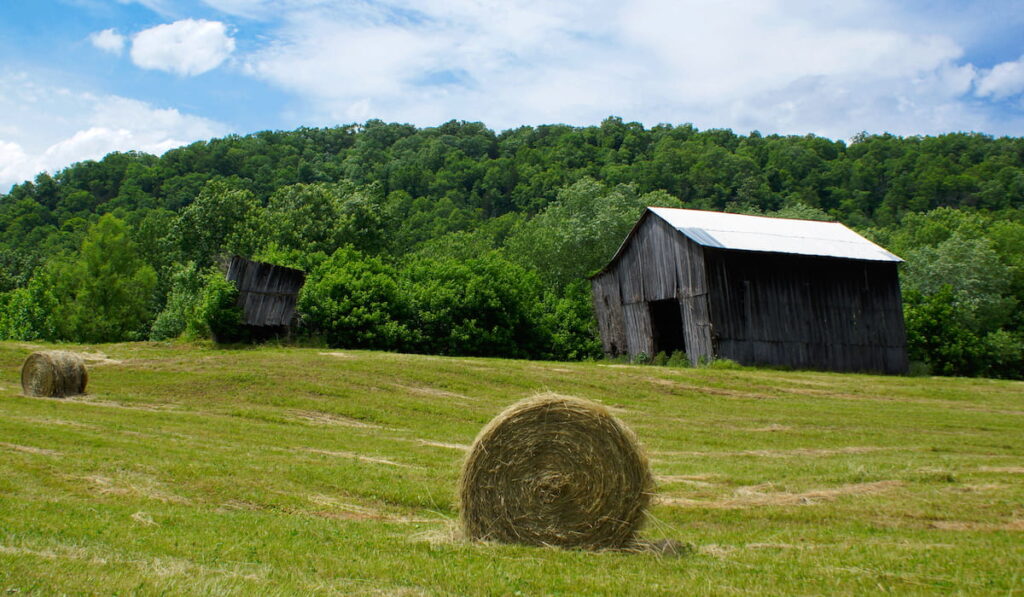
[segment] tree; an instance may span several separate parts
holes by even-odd
[[[506,246],[511,259],[535,269],[544,281],[559,290],[574,280],[580,279],[602,266],[613,256],[615,250],[643,212],[644,207],[651,205],[674,207],[681,206],[679,201],[664,192],[639,196],[634,186],[622,185],[610,188],[590,178],[585,178],[559,192],[557,201],[517,229],[508,240]]]
[[[107,342],[142,339],[151,316],[152,296],[156,283],[156,275],[152,267],[144,262],[123,221],[109,214],[102,217],[89,231],[76,258],[51,262],[42,275],[50,284],[57,303],[53,310],[53,320],[59,337],[66,340],[85,342]]]
[[[252,245],[256,240],[251,233],[259,204],[251,192],[223,180],[215,180],[206,184],[195,201],[182,210],[175,225],[174,231],[184,258],[203,267],[213,264],[217,256],[227,253],[251,253]]]
[[[904,285],[925,295],[937,295],[942,288],[948,288],[961,322],[975,332],[982,334],[993,331],[1008,322],[1018,303],[1016,298],[1008,294],[1012,280],[1012,271],[1002,263],[988,240],[984,238],[966,238],[957,232],[935,246],[927,245],[911,250],[904,254],[907,264],[901,275]]]

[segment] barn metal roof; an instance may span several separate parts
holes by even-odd
[[[723,249],[768,252],[891,262],[902,262],[903,260],[840,223],[789,219],[674,208],[648,207],[649,211],[656,215],[693,241],[702,246]]]

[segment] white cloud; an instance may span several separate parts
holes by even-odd
[[[1002,99],[1014,95],[1024,93],[1024,55],[1016,61],[1003,62],[980,76],[977,86],[977,95],[984,97],[990,96],[996,99]]]
[[[0,140],[0,194],[16,182],[30,178],[32,176],[28,172],[31,160],[25,153],[22,147],[17,143]]]
[[[132,40],[131,57],[134,63],[141,68],[161,70],[185,76],[199,75],[215,68],[224,62],[235,49],[235,41],[228,33],[224,23],[204,20],[185,19],[144,30],[136,34]]]
[[[97,48],[106,52],[118,55],[122,53],[126,42],[126,38],[114,29],[108,29],[91,34],[89,37],[90,42]]]
[[[273,13],[281,22],[275,41],[245,59],[245,72],[304,98],[322,123],[374,117],[430,125],[450,119],[479,119],[496,128],[543,122],[593,124],[611,113],[644,122],[693,122],[699,126],[848,137],[861,130],[923,134],[965,129],[1024,132],[1024,116],[1002,121],[971,93],[999,96],[1024,86],[1024,63],[1007,63],[981,75],[962,59],[964,49],[954,38],[914,29],[899,4],[885,0],[765,0],[754,3],[743,0],[638,0],[626,3],[607,0],[579,3],[520,0],[386,0],[371,4],[291,0],[288,8]],[[270,3],[253,0],[204,0],[234,11],[273,11]]]
[[[221,136],[231,131],[225,125],[173,109],[162,109],[134,99],[108,95],[101,96],[37,82],[26,74],[0,74],[0,87],[6,90],[0,97],[0,193],[6,192],[10,185],[31,179],[41,171],[53,172],[78,161],[101,158],[112,151],[138,150],[158,154],[196,140]]]

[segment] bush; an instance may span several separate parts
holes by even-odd
[[[189,262],[175,268],[171,274],[171,288],[164,309],[158,314],[151,327],[150,336],[151,340],[165,340],[180,336],[187,330],[190,321],[196,320],[196,312],[200,305],[206,280],[194,262]]]
[[[551,349],[551,337],[541,324],[541,284],[535,273],[508,261],[493,252],[478,258],[462,261],[451,258],[420,258],[411,263],[402,271],[404,290],[408,297],[415,329],[421,333],[414,348],[419,351],[438,354],[534,358],[547,355]]]
[[[1004,330],[997,330],[988,334],[982,339],[983,361],[983,374],[993,377],[1012,379],[1024,379],[1024,337]]]
[[[969,376],[978,374],[982,368],[984,347],[981,341],[970,329],[960,314],[952,288],[947,285],[934,294],[926,296],[912,289],[905,294],[904,313],[906,327],[908,356],[911,361],[919,361],[927,363],[933,373],[939,375]]]
[[[316,334],[321,334],[330,346],[337,347],[399,350],[409,346],[413,336],[406,324],[408,313],[405,299],[400,293],[395,270],[377,257],[367,257],[350,247],[342,247],[310,273],[299,297],[298,306],[308,330]]]
[[[677,367],[686,368],[692,366],[688,355],[685,351],[677,350],[673,351],[666,364],[671,367]]]
[[[27,287],[19,288],[0,294],[0,340],[20,340],[55,339],[56,334],[51,314],[56,302],[48,287],[40,276],[32,278]]]
[[[550,347],[545,357],[563,360],[599,359],[603,353],[601,341],[591,303],[590,284],[584,280],[568,285],[562,297],[550,291],[545,293],[542,303],[541,319],[545,334],[550,337]]]
[[[219,343],[245,342],[249,340],[249,335],[243,324],[242,309],[237,305],[238,291],[234,283],[228,280],[219,271],[211,271],[204,276],[204,285],[196,307],[187,322],[186,331],[190,337],[209,338]]]

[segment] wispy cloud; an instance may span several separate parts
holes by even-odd
[[[973,94],[1003,97],[1021,92],[1020,62],[1001,65],[984,73],[962,60],[964,49],[952,38],[899,27],[895,5],[879,0],[829,2],[638,0],[628,3],[601,1],[583,3],[457,0],[388,0],[371,3],[335,3],[294,0],[288,11],[275,13],[281,24],[270,44],[244,58],[246,72],[303,98],[321,121],[354,120],[369,116],[431,125],[452,118],[480,119],[495,127],[555,121],[589,125],[612,113],[650,123],[691,121],[701,126],[721,126],[777,132],[814,132],[843,138],[865,129],[910,134],[990,127],[996,119]],[[264,1],[206,0],[210,4],[234,4],[236,10],[271,10]],[[1024,135],[1023,114],[1007,124]]]
[[[1001,63],[982,74],[978,81],[977,94],[983,97],[990,96],[996,99],[1002,99],[1024,93],[1024,55],[1020,59]]]
[[[89,36],[89,40],[96,48],[119,56],[123,51],[126,42],[126,38],[115,30],[111,28],[94,33]]]
[[[0,193],[6,192],[10,185],[31,179],[40,171],[54,171],[77,161],[100,158],[112,151],[138,150],[158,154],[195,140],[223,135],[229,132],[228,127],[211,120],[183,113],[173,108],[159,108],[144,102],[114,95],[96,95],[37,81],[27,73],[0,73],[0,85],[6,92],[0,96]]]

